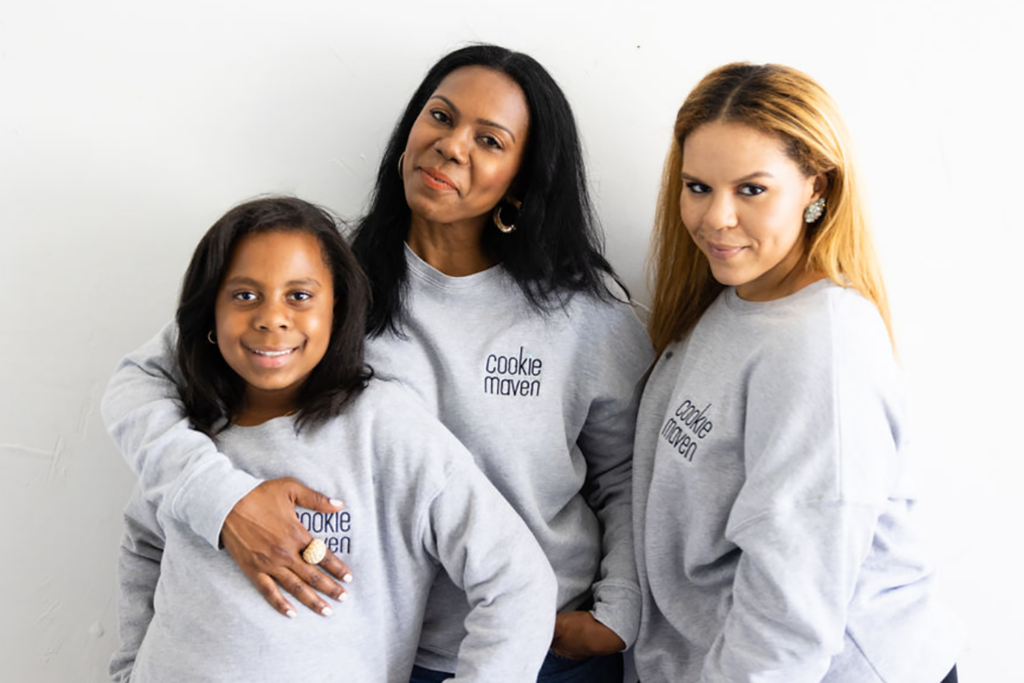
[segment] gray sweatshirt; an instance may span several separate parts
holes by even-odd
[[[555,580],[540,548],[522,521],[474,465],[466,449],[399,384],[375,379],[351,406],[323,426],[296,434],[293,418],[277,418],[255,427],[231,427],[217,436],[217,446],[238,468],[263,479],[292,476],[309,484],[315,483],[346,503],[341,513],[325,514],[298,508],[299,520],[349,566],[357,579],[347,586],[350,597],[328,619],[303,610],[293,619],[284,619],[259,596],[232,559],[135,492],[125,512],[126,530],[120,566],[122,649],[113,657],[113,680],[150,681],[385,681],[406,683],[412,668],[428,593],[439,568],[459,586],[469,610],[455,681],[533,681],[547,651],[554,623]]]
[[[401,335],[386,334],[368,341],[368,360],[379,375],[401,378],[467,447],[482,470],[532,530],[557,575],[559,611],[573,609],[593,599],[592,613],[630,645],[634,641],[639,623],[640,599],[633,556],[631,516],[631,460],[639,384],[654,355],[648,337],[629,304],[580,294],[544,313],[531,306],[501,265],[467,277],[446,277],[406,249],[409,277]],[[104,420],[135,473],[146,497],[215,547],[223,521],[236,502],[261,481],[236,467],[202,434],[188,428],[171,379],[174,363],[168,342],[177,333],[171,325],[158,337],[123,360],[103,399]],[[462,635],[465,601],[441,575],[428,607],[418,664],[451,672]]]
[[[636,651],[637,668],[643,683],[844,682],[938,683],[956,661],[959,644],[956,629],[932,598],[934,578],[909,521],[914,492],[907,473],[911,446],[905,393],[884,324],[873,305],[855,292],[824,280],[781,300],[759,303],[743,301],[730,287],[715,301],[686,340],[669,346],[655,367],[644,392],[638,420],[634,470],[634,525],[644,610]]]
[[[530,305],[505,269],[499,266],[467,277],[447,277],[406,249],[409,277],[401,332],[374,339],[368,348],[368,362],[383,376],[397,376],[415,389],[429,409],[467,446],[481,469],[519,513],[541,544],[559,580],[559,610],[576,609],[593,597],[592,613],[630,645],[634,641],[639,621],[640,600],[634,562],[631,520],[631,457],[640,383],[654,356],[648,336],[628,303],[578,293],[564,306],[542,313]],[[429,602],[417,664],[449,672],[461,637],[465,605],[446,576],[439,576]]]

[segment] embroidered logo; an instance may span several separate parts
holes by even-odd
[[[337,555],[351,553],[351,545],[352,517],[350,511],[344,510],[332,513],[324,513],[297,507],[296,514],[300,522],[314,536],[324,541],[330,551]]]
[[[519,347],[518,354],[502,355],[491,353],[485,360],[485,373],[483,385],[484,393],[503,396],[524,396],[535,397],[540,395],[543,361],[526,352],[523,346]]]
[[[703,409],[699,409],[690,399],[685,399],[675,410],[665,423],[660,433],[662,438],[666,441],[688,462],[692,462],[697,452],[699,444],[714,428],[709,413],[712,404],[707,404]]]

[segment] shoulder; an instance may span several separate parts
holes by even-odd
[[[757,356],[755,375],[771,375],[776,383],[805,385],[809,383],[831,386],[838,382],[849,383],[841,377],[859,376],[862,381],[879,373],[890,374],[897,366],[885,325],[876,307],[856,291],[825,281],[769,310],[761,327],[760,352]]]
[[[612,338],[621,338],[632,343],[640,343],[646,346],[650,345],[646,329],[638,314],[642,312],[619,284],[609,277],[606,282],[607,290],[599,294],[583,291],[570,294],[565,310],[579,329],[593,335],[600,335]]]
[[[577,377],[601,378],[601,382],[625,383],[631,386],[649,369],[655,358],[653,347],[645,326],[639,318],[633,303],[626,298],[620,288],[621,298],[613,292],[601,296],[591,293],[579,292],[575,294],[566,309],[574,349],[572,353],[578,368]]]
[[[373,378],[357,401],[357,409],[348,418],[357,425],[367,428],[374,447],[374,451],[396,462],[404,462],[412,466],[446,473],[452,463],[460,463],[471,457],[462,444],[423,403],[414,390],[398,379]]]
[[[375,376],[369,381],[355,403],[354,408],[365,415],[398,410],[415,414],[426,411],[413,390],[400,380]]]
[[[359,397],[346,417],[348,421],[368,426],[372,429],[374,436],[390,443],[410,439],[419,439],[436,434],[447,435],[448,431],[435,415],[431,413],[415,390],[400,378],[374,376]]]
[[[822,354],[830,355],[839,349],[850,346],[860,347],[864,345],[889,348],[888,335],[883,321],[876,307],[855,290],[824,281],[808,288],[787,299],[769,303],[778,305],[766,310],[765,341],[768,350],[778,356],[812,357]]]

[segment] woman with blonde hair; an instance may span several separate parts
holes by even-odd
[[[921,682],[955,681],[958,634],[932,597],[934,578],[908,519],[914,496],[907,472],[911,447],[906,395],[895,359],[887,301],[845,129],[832,98],[806,74],[778,65],[728,64],[709,73],[686,99],[678,113],[659,198],[651,260],[655,301],[648,328],[660,357],[645,389],[637,425],[634,470],[634,529],[644,615],[636,648],[637,668],[644,683],[734,681]]]

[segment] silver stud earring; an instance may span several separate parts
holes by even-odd
[[[808,224],[814,223],[820,219],[824,212],[826,207],[826,202],[824,197],[821,197],[806,207],[803,216],[804,222]]]

